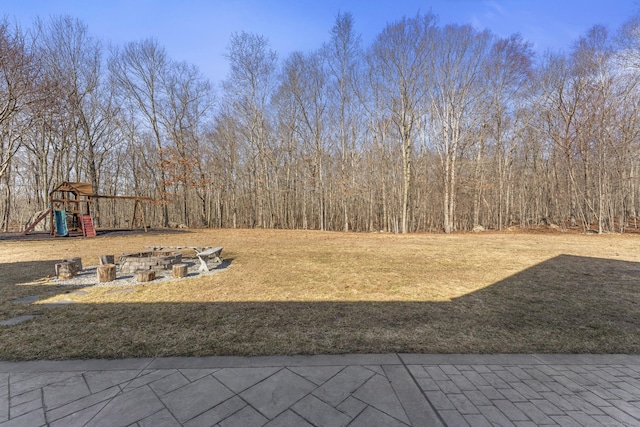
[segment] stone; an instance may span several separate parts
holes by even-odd
[[[346,426],[351,420],[351,418],[314,396],[309,395],[304,398],[291,407],[296,413],[302,415],[306,421],[307,420],[316,425],[325,426],[329,425],[336,426]]]
[[[345,368],[341,366],[304,366],[302,367],[294,367],[288,368],[292,371],[310,381],[318,385],[320,385],[327,381],[334,376],[341,370]]]
[[[357,427],[367,427],[377,425],[382,425],[390,427],[401,426],[405,426],[407,425],[391,417],[376,409],[371,407],[367,407],[357,418],[353,420],[350,426]]]
[[[249,406],[245,406],[244,408],[219,423],[220,427],[253,427],[264,426],[269,420],[253,408]]]
[[[218,381],[210,376],[208,376],[169,393],[161,397],[162,402],[171,412],[179,422],[183,423],[198,415],[203,413],[215,407],[221,403],[233,397],[234,393],[227,388]]]
[[[170,375],[153,382],[149,384],[150,388],[160,397],[166,394],[186,385],[191,384],[178,370]]]
[[[363,386],[353,393],[353,397],[371,406],[408,424],[411,424],[405,413],[401,403],[388,380],[384,376],[376,375],[364,384]]]
[[[34,295],[32,296],[28,296],[11,300],[11,302],[16,303],[22,303],[27,304],[32,303],[39,300],[41,297],[38,295]]]
[[[219,422],[228,418],[243,408],[247,406],[247,403],[237,396],[234,396],[209,410],[193,418],[183,425],[190,427],[195,426],[205,426],[218,425]],[[298,426],[302,424],[294,424],[292,426]],[[278,426],[282,426],[279,423]]]
[[[472,230],[475,233],[484,232],[485,230],[485,228],[481,225],[475,225]]]
[[[288,370],[284,369],[271,376],[240,394],[241,398],[263,414],[269,418],[273,418],[310,393],[316,386],[311,382],[299,376]]]
[[[151,389],[147,388],[143,389],[124,393],[117,396],[108,403],[98,415],[87,423],[86,426],[113,426],[117,425],[126,426],[136,423],[136,422],[164,409],[164,406]]]
[[[328,403],[335,406],[339,404],[359,388],[374,375],[374,372],[359,366],[349,366],[339,373],[313,392],[315,396]]]
[[[139,270],[149,270],[151,269],[159,272],[165,270],[171,270],[171,266],[182,262],[182,253],[175,251],[146,251],[148,252],[131,253],[123,254],[119,256],[120,272],[124,274],[131,274],[135,273]]]
[[[116,280],[116,268],[115,264],[105,264],[97,266],[97,278],[98,282],[110,282]]]
[[[88,397],[91,393],[84,379],[81,375],[77,375],[66,380],[45,386],[41,390],[44,402],[47,409],[51,409],[60,407],[82,398]]]
[[[264,426],[266,427],[313,427],[312,425],[291,410],[287,410],[274,419],[269,423]]]
[[[168,410],[164,409],[138,422],[138,427],[159,427],[157,426],[167,427],[174,426],[179,427],[180,425],[178,422]]]
[[[261,382],[270,376],[276,373],[281,368],[274,367],[250,368],[228,368],[222,369],[215,373],[213,376],[234,392],[239,393]]]
[[[11,326],[16,325],[23,322],[36,318],[38,315],[22,315],[24,316],[20,316],[12,318],[2,321],[0,321],[0,325],[5,326]]]

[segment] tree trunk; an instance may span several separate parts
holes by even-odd
[[[110,282],[116,279],[116,264],[104,264],[97,267],[97,278],[98,282]]]

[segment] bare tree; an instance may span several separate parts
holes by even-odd
[[[572,66],[571,59],[562,54],[549,54],[542,65],[541,72],[541,98],[538,105],[541,116],[544,135],[554,144],[554,167],[557,173],[559,166],[566,170],[566,175],[554,173],[559,190],[556,194],[563,193],[567,195],[566,201],[556,198],[555,202],[557,219],[568,218],[570,226],[576,226],[578,214],[575,155],[579,129],[577,114],[580,106],[584,101],[585,78]]]
[[[520,110],[529,106],[521,101],[526,98],[526,92],[529,80],[533,77],[532,62],[533,54],[530,44],[524,41],[521,36],[517,34],[505,39],[499,39],[494,42],[488,54],[486,65],[486,81],[488,85],[489,110],[488,115],[483,119],[480,143],[484,143],[485,130],[492,135],[495,145],[494,155],[497,169],[497,228],[502,229],[509,211],[510,190],[515,152],[519,144],[518,131],[524,128],[523,117]],[[480,185],[482,180],[478,179],[476,184]]]
[[[10,176],[13,157],[20,149],[23,133],[29,126],[28,108],[37,98],[37,90],[38,70],[31,52],[26,44],[25,36],[17,27],[12,29],[6,19],[0,22],[0,186],[4,187],[4,196],[3,210],[1,219],[2,229],[7,232],[11,216],[12,188]]]
[[[213,108],[211,85],[192,64],[173,62],[155,40],[145,40],[114,48],[106,71],[102,66],[101,41],[92,37],[84,23],[66,16],[36,23],[30,32],[0,24],[0,227],[6,230],[27,212],[46,206],[48,191],[56,180],[91,180],[99,191],[160,197],[165,200],[146,216],[152,224],[229,227],[269,227],[408,232],[427,230],[468,230],[479,224],[497,229],[518,224],[523,227],[544,223],[604,232],[638,226],[640,207],[640,119],[636,108],[640,100],[640,21],[633,16],[614,38],[602,27],[591,28],[565,53],[548,53],[535,62],[530,45],[518,35],[501,39],[467,25],[437,26],[434,15],[419,15],[387,25],[362,53],[351,14],[338,14],[322,48],[291,54],[281,64],[265,37],[246,33],[233,34],[228,46],[229,74],[222,87],[221,102]],[[116,220],[123,209],[105,200],[100,209],[114,218],[109,224],[125,225]]]
[[[488,31],[479,32],[468,26],[448,25],[435,33],[433,56],[429,70],[431,90],[429,94],[431,129],[432,135],[441,159],[444,192],[443,197],[444,231],[449,234],[455,227],[457,171],[457,160],[461,150],[465,149],[467,145],[476,142],[472,133],[482,122],[482,107],[476,108],[478,100],[482,100],[482,95],[486,88],[482,73],[492,37]]]
[[[15,129],[16,123],[12,122],[20,113],[25,111],[29,102],[33,100],[34,90],[32,85],[36,71],[30,54],[26,48],[24,35],[16,28],[12,30],[5,19],[0,24],[0,126],[4,135],[0,141],[2,150],[0,150],[0,179],[8,169],[13,156],[19,148],[19,138],[11,137],[17,132],[11,132],[11,128]]]
[[[165,151],[168,168],[169,181],[182,186],[180,190],[182,201],[182,218],[185,225],[190,226],[189,211],[191,207],[188,202],[192,188],[199,201],[200,212],[199,219],[200,224],[206,224],[207,210],[206,188],[213,183],[207,176],[205,160],[205,147],[202,143],[204,122],[212,108],[213,94],[210,83],[202,77],[198,69],[192,65],[182,62],[172,64],[163,80],[164,90],[166,94],[163,107],[159,111],[162,123],[170,140],[174,144]]]
[[[71,129],[70,137],[73,143],[76,173],[79,180],[88,179],[96,192],[100,192],[100,168],[116,139],[111,137],[112,123],[116,108],[110,88],[106,83],[101,69],[102,57],[100,42],[89,35],[87,26],[78,20],[65,15],[46,22],[37,21],[36,26],[39,35],[37,39],[41,49],[43,65],[51,74],[60,89],[61,106],[65,109]],[[97,200],[93,211],[99,222],[99,207]]]
[[[109,62],[109,69],[112,83],[116,89],[122,103],[131,104],[140,115],[137,119],[141,119],[154,139],[159,159],[159,179],[157,184],[159,188],[160,197],[164,202],[162,206],[162,223],[165,227],[169,225],[167,182],[167,176],[164,167],[165,160],[164,151],[166,143],[162,130],[160,111],[165,94],[163,90],[162,82],[170,62],[164,49],[154,39],[147,39],[140,42],[130,42],[123,49],[114,51]]]
[[[259,227],[267,226],[265,219],[265,210],[269,199],[268,136],[269,129],[268,104],[276,84],[276,74],[277,54],[271,50],[267,39],[258,35],[243,32],[232,34],[228,49],[227,59],[230,63],[230,73],[223,85],[226,92],[223,102],[234,112],[239,122],[239,128],[248,151],[249,158],[247,159],[251,169],[250,184],[252,196],[251,223]]]
[[[295,104],[295,112],[298,116],[296,121],[298,125],[295,131],[301,143],[301,152],[306,163],[307,179],[313,191],[315,204],[310,206],[315,213],[314,217],[317,218],[317,228],[324,230],[327,224],[326,190],[327,160],[328,122],[327,75],[322,55],[317,52],[305,55],[296,51],[286,60],[283,68],[286,80],[284,84]]]
[[[640,22],[637,18],[633,18],[622,27],[616,42],[617,49],[613,57],[614,74],[617,78],[616,93],[616,102],[610,105],[615,122],[612,128],[612,146],[614,153],[614,162],[619,165],[624,165],[620,178],[623,188],[619,192],[619,205],[630,224],[634,228],[638,229],[638,203],[640,190],[639,185],[640,157],[638,153],[640,138],[640,117],[637,113],[636,107],[640,102],[640,62],[635,59],[640,57]],[[627,226],[626,221],[620,220],[620,233]]]
[[[353,16],[347,13],[338,15],[332,28],[330,42],[325,44],[323,49],[327,59],[327,64],[332,80],[331,85],[328,89],[334,97],[334,104],[332,108],[337,109],[337,139],[339,143],[341,200],[343,213],[343,231],[349,231],[349,221],[350,189],[354,184],[353,176],[356,147],[356,137],[361,133],[358,128],[357,111],[357,100],[354,93],[354,79],[357,75],[358,60],[361,54],[360,49],[360,36],[355,33]]]
[[[428,88],[426,79],[427,73],[426,67],[430,60],[432,33],[435,28],[435,17],[431,14],[418,15],[414,18],[405,18],[395,23],[387,25],[375,40],[368,55],[368,63],[379,80],[376,89],[383,91],[383,108],[387,111],[397,130],[401,146],[402,162],[402,218],[401,227],[402,233],[408,233],[409,205],[409,198],[411,183],[414,136],[414,129],[423,111],[424,101]]]

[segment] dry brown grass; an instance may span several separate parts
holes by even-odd
[[[144,234],[131,236],[0,242],[0,320],[28,313],[43,314],[34,320],[13,327],[0,326],[0,359],[39,359],[189,355],[223,355],[296,354],[364,352],[569,352],[640,353],[640,255],[637,236],[614,235],[524,234],[397,235],[265,230],[209,230],[175,234]],[[108,294],[105,287],[84,288],[88,295],[71,295],[44,278],[53,272],[53,263],[61,258],[81,256],[85,265],[97,264],[98,255],[137,251],[150,244],[181,245],[221,245],[231,268],[211,276],[196,279],[134,286],[135,293]],[[38,304],[73,298],[77,304],[47,310]],[[35,304],[14,304],[9,300],[28,295],[46,296]]]

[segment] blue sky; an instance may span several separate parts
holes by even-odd
[[[404,0],[385,1],[380,0],[183,0],[1,0],[0,13],[28,28],[36,17],[47,18],[52,15],[71,15],[84,21],[93,35],[108,43],[120,44],[153,36],[166,48],[171,58],[194,63],[214,83],[220,82],[228,72],[224,56],[230,33],[237,31],[254,32],[268,37],[274,50],[283,58],[293,51],[315,49],[328,39],[330,29],[338,12],[350,12],[354,17],[357,31],[362,34],[364,44],[369,44],[386,24],[405,16],[414,16],[418,11],[425,12],[431,11],[439,17],[440,23],[470,23],[481,29],[487,28],[499,36],[506,36],[518,32],[534,44],[535,51],[568,49],[574,40],[595,24],[602,24],[613,30],[639,10],[638,0],[434,0],[430,1]]]

